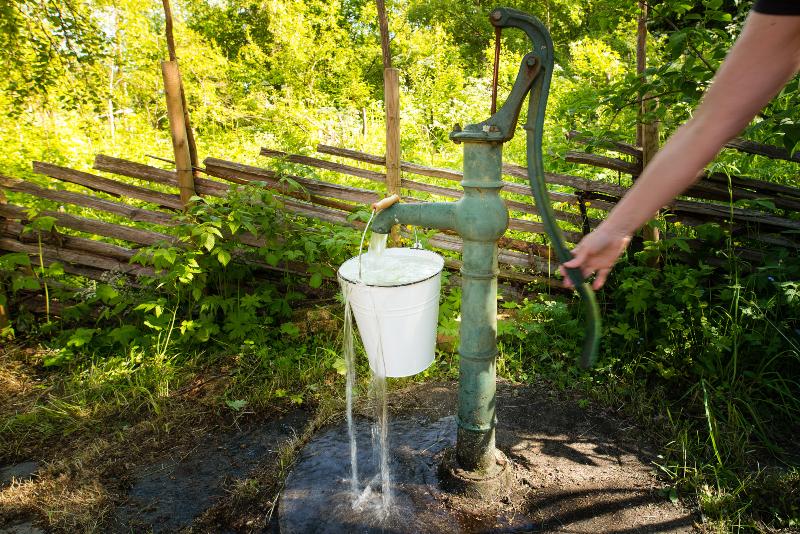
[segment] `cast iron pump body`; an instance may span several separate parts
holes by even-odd
[[[532,51],[524,56],[513,88],[503,107],[486,121],[453,131],[449,138],[463,145],[464,156],[462,185],[465,195],[456,202],[395,204],[377,214],[373,222],[373,231],[387,234],[394,223],[456,231],[463,238],[462,297],[459,353],[460,369],[457,422],[456,467],[468,480],[492,480],[505,468],[506,461],[495,447],[495,417],[497,304],[498,242],[507,229],[509,217],[507,208],[499,193],[504,184],[501,179],[503,143],[512,139],[524,99],[530,93],[526,130],[528,135],[527,155],[530,181],[536,203],[560,260],[565,261],[571,257],[555,223],[544,183],[541,145],[545,106],[553,67],[553,47],[549,32],[538,19],[513,9],[499,8],[490,15],[491,23],[497,28],[515,27],[524,31],[533,43]],[[595,317],[590,321],[582,363],[588,365],[593,358],[598,345],[599,323]],[[593,293],[576,270],[568,273],[595,315],[597,311]]]

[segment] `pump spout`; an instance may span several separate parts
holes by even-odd
[[[436,203],[418,203],[394,204],[378,213],[375,217],[372,224],[372,230],[377,233],[388,234],[392,226],[396,224],[403,224],[445,230],[455,230],[456,220],[456,203],[450,202],[438,202]]]

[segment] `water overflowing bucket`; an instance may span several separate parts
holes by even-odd
[[[440,255],[426,250],[403,248],[390,248],[382,253],[380,260],[384,272],[400,272],[399,276],[370,276],[370,268],[365,260],[359,266],[359,258],[365,259],[366,255],[358,256],[347,260],[339,269],[338,276],[342,289],[349,300],[373,373],[389,377],[405,377],[424,371],[434,361],[441,278],[444,261]]]

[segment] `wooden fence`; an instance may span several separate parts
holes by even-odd
[[[33,170],[52,179],[53,187],[41,187],[27,181],[0,176],[0,191],[6,191],[9,201],[0,205],[0,251],[25,253],[37,258],[40,252],[46,263],[62,262],[66,271],[100,280],[110,271],[132,276],[153,275],[153,270],[129,262],[138,247],[176,242],[169,229],[184,206],[180,196],[176,172],[99,154],[94,161],[94,169],[114,176],[110,178],[43,162],[33,162]],[[338,182],[356,182],[355,186],[298,176],[288,176],[303,189],[290,188],[280,171],[213,158],[204,160],[205,178],[194,178],[194,190],[200,196],[224,198],[232,186],[257,182],[277,192],[288,212],[360,229],[364,224],[347,216],[384,196],[383,185],[386,181],[384,157],[343,148],[319,144],[316,156],[288,154],[267,148],[260,150],[266,161],[275,159],[338,175]],[[690,225],[712,221],[729,223],[741,244],[738,252],[744,257],[759,260],[758,244],[768,243],[797,248],[800,241],[800,189],[747,178],[710,175],[666,208],[674,220]],[[543,227],[533,204],[524,166],[505,164],[503,196],[512,214],[507,234],[499,243],[500,278],[506,281],[558,285],[550,275],[556,271],[555,258],[543,235]],[[605,181],[548,172],[551,200],[557,203],[556,216],[562,224],[566,241],[574,243],[592,229],[625,192],[627,188]],[[403,176],[401,184],[405,201],[451,200],[461,197],[460,171],[399,162]],[[566,161],[635,176],[642,170],[640,149],[620,143],[606,143],[602,146],[621,155],[617,158],[575,151],[566,154]],[[50,200],[56,208],[39,212],[56,219],[56,230],[40,237],[23,230],[28,219],[27,197]],[[448,251],[461,251],[462,240],[454,233],[438,232],[429,239],[430,247]],[[735,140],[732,148],[798,162],[775,148]],[[769,200],[775,210],[731,207],[729,200]],[[262,267],[302,273],[302,265],[267,266]],[[91,210],[91,216],[70,215],[70,205]],[[257,247],[262,243],[253,235],[242,236],[242,244]],[[67,191],[55,185],[59,182],[70,183],[82,192]],[[577,144],[588,141],[577,134],[570,134]],[[458,268],[461,262],[448,259],[447,267]],[[112,200],[93,195],[93,191],[116,197]],[[71,235],[60,233],[59,228],[72,230]]]

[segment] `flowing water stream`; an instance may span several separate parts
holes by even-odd
[[[349,295],[350,285],[343,283],[342,287],[345,307],[344,336],[343,348],[346,365],[346,414],[349,437],[351,466],[350,488],[353,509],[370,512],[382,520],[389,516],[391,509],[391,479],[388,455],[388,419],[386,395],[386,373],[371,368],[371,377],[369,393],[374,409],[374,420],[371,430],[373,459],[379,468],[378,472],[362,486],[359,475],[356,435],[353,414],[354,389],[356,382],[356,368],[352,319]],[[386,246],[387,235],[372,232],[368,252],[362,256],[359,263],[358,284],[365,283],[364,278],[369,279],[371,273],[392,269],[381,266],[380,258]],[[381,354],[379,360],[383,362]]]

